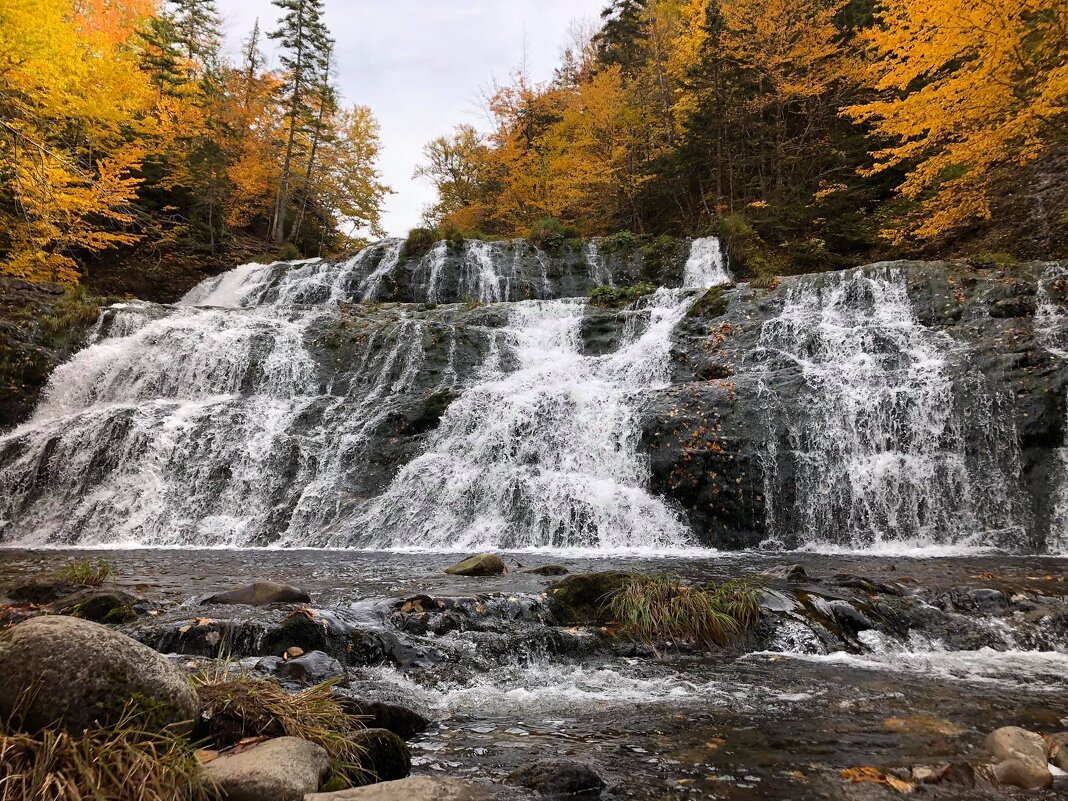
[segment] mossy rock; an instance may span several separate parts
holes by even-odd
[[[601,285],[594,288],[589,294],[589,303],[594,306],[610,309],[620,309],[633,303],[639,299],[655,292],[656,288],[653,284],[644,282],[638,284],[623,286],[616,286]]]
[[[604,571],[600,572],[571,575],[548,588],[548,596],[556,616],[561,623],[608,623],[605,611],[605,603],[610,596],[622,587],[632,574],[621,571]]]
[[[725,286],[716,286],[708,289],[691,307],[687,313],[687,317],[694,318],[712,318],[721,316],[726,313],[729,304],[725,295]]]
[[[353,779],[362,779],[362,783],[372,783],[393,781],[405,778],[411,773],[411,757],[407,744],[397,734],[382,728],[369,728],[353,733],[352,738],[363,750],[361,760],[362,775]]]
[[[127,622],[139,616],[139,608],[143,603],[142,599],[121,590],[104,590],[91,588],[72,593],[51,604],[50,611],[56,614],[71,616],[99,623],[107,623],[114,624]]]
[[[449,575],[474,576],[491,576],[503,574],[508,572],[507,568],[502,560],[494,554],[479,554],[467,558],[447,568],[444,572]]]

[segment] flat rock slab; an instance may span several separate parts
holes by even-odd
[[[311,599],[309,594],[305,591],[287,584],[272,582],[256,582],[251,584],[229,590],[209,596],[201,601],[201,605],[214,604],[240,604],[257,606],[275,603],[308,603]]]
[[[160,728],[183,721],[193,721],[198,711],[197,695],[182,673],[159,653],[125,635],[96,623],[62,615],[35,617],[0,633],[0,717],[6,720],[19,708],[22,728],[33,732],[57,723],[76,733],[96,722],[106,725],[119,720],[128,700],[149,716],[149,724]],[[33,699],[26,705],[22,699],[27,696]]]
[[[488,785],[456,779],[418,776],[330,793],[315,793],[305,796],[304,801],[518,801],[535,797],[530,792],[494,785]]]
[[[234,753],[221,755],[205,765],[205,773],[208,780],[217,786],[227,801],[301,801],[307,794],[316,792],[330,768],[330,756],[321,746],[295,737],[279,737]]]

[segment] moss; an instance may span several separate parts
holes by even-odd
[[[719,317],[727,311],[728,302],[725,296],[725,289],[721,286],[716,286],[708,289],[691,307],[687,313],[687,317],[694,318],[704,318]]]
[[[641,238],[636,234],[630,231],[621,231],[605,237],[601,242],[600,248],[603,252],[610,253],[627,253],[636,250],[641,244]]]
[[[592,573],[571,575],[550,587],[548,594],[557,618],[561,623],[590,623],[607,622],[606,603],[609,597],[630,579],[631,574],[620,571],[603,571]]]
[[[1015,257],[1007,253],[980,253],[969,257],[966,260],[968,264],[975,268],[981,269],[986,268],[1009,267],[1013,266],[1019,262]]]
[[[528,240],[534,247],[549,251],[558,250],[566,246],[575,248],[581,247],[582,241],[581,232],[574,226],[565,225],[558,219],[551,217],[547,217],[540,220],[533,225],[528,235]]]
[[[666,235],[661,235],[645,243],[641,248],[640,253],[643,265],[643,274],[653,277],[659,276],[666,266],[670,265],[677,255],[679,242],[676,238]]]
[[[638,284],[614,287],[606,285],[601,285],[594,288],[589,295],[589,301],[591,305],[603,308],[619,309],[631,304],[640,298],[656,291],[656,287],[649,283],[643,282]]]

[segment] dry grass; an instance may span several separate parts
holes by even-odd
[[[371,779],[363,765],[364,749],[352,739],[352,733],[364,728],[361,718],[347,712],[332,691],[333,682],[327,682],[292,694],[270,679],[254,677],[246,674],[230,675],[224,670],[213,676],[201,677],[196,688],[201,701],[201,716],[204,726],[203,733],[216,748],[225,748],[247,737],[268,736],[294,736],[319,744],[330,754],[335,774],[342,776],[354,785],[367,783]]]
[[[128,708],[116,726],[86,730],[78,735],[51,729],[35,734],[20,733],[0,726],[0,801],[205,801],[216,798],[215,793],[200,781],[199,764],[189,740],[174,731],[148,732],[145,718]]]
[[[57,571],[58,578],[70,584],[89,586],[101,586],[113,572],[110,564],[105,559],[85,560],[75,560],[68,563]]]
[[[675,576],[638,574],[630,578],[606,599],[607,610],[625,634],[645,643],[667,640],[692,642],[704,646],[725,646],[735,637],[743,633],[759,620],[760,610],[757,589],[744,581],[728,581],[715,586],[696,587]]]

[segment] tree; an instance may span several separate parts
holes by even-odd
[[[168,0],[172,9],[176,39],[184,55],[187,79],[191,81],[203,77],[206,73],[217,69],[222,38],[221,27],[221,19],[214,0]]]
[[[451,136],[438,137],[423,147],[424,162],[415,169],[413,177],[427,179],[437,191],[438,202],[425,211],[424,216],[429,227],[437,227],[447,218],[456,222],[458,218],[463,218],[462,230],[480,229],[486,210],[483,204],[483,190],[486,179],[488,148],[482,135],[471,125],[458,125]]]
[[[332,43],[322,19],[322,0],[271,0],[283,13],[278,28],[267,35],[281,43],[282,49],[280,60],[284,68],[283,91],[287,131],[271,227],[271,239],[279,244],[286,238],[286,221],[293,167],[299,137],[315,115],[310,96],[312,87],[323,70],[329,68],[329,53]]]
[[[878,150],[872,174],[898,166],[908,169],[899,192],[919,205],[919,212],[887,232],[897,242],[910,235],[922,239],[940,238],[976,220],[989,219],[992,185],[997,176],[1033,161],[1048,145],[1065,140],[1068,114],[1068,4],[1044,0],[885,0],[879,9],[878,24],[866,32],[871,50],[870,85],[881,94],[877,99],[850,107],[849,112],[892,143]]]

